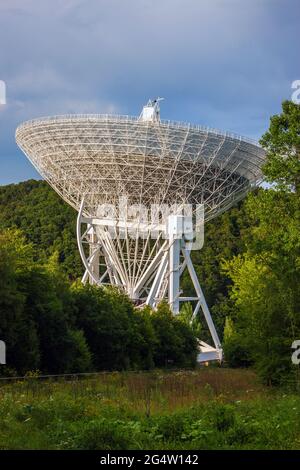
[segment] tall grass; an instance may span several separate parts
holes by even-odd
[[[240,395],[245,399],[264,393],[265,389],[259,383],[254,373],[249,370],[227,369],[204,368],[199,371],[187,371],[167,372],[163,371],[145,372],[119,372],[92,374],[88,377],[75,377],[41,378],[37,375],[31,374],[22,380],[2,382],[0,389],[0,400],[7,394],[17,397],[21,396],[31,400],[50,396],[54,394],[58,396],[67,394],[75,399],[89,398],[119,404],[124,403],[132,410],[141,412],[145,411],[148,417],[152,412],[170,412],[182,407],[193,405],[199,401],[204,401],[217,397],[221,397],[225,400],[237,399]]]
[[[22,380],[1,384],[0,389],[0,449],[79,449],[114,449],[155,448],[159,449],[186,448],[300,448],[300,398],[262,387],[252,371],[208,368],[196,371],[191,371],[135,373],[131,372],[103,373],[84,378],[63,378],[42,380],[34,376]]]

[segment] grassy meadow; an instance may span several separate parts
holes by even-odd
[[[146,373],[122,372],[102,373],[80,378],[72,377],[53,379],[37,378],[33,373],[24,380],[0,382],[0,449],[102,449],[106,450],[149,449],[300,449],[300,396],[294,394],[262,387],[253,371],[209,367],[194,371],[158,371]]]

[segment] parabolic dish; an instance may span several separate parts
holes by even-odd
[[[129,204],[143,204],[147,206],[151,204],[205,204],[205,220],[211,219],[228,208],[262,181],[261,167],[264,161],[264,150],[254,141],[229,133],[203,127],[168,121],[146,122],[135,116],[95,115],[67,115],[41,118],[23,123],[16,129],[16,142],[39,172],[60,195],[63,199],[78,211],[84,194],[85,196],[85,214],[91,217],[96,216],[98,204],[117,204],[120,196],[127,196]]]

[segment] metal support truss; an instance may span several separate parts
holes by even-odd
[[[118,236],[118,228],[121,223],[116,221],[84,217],[84,198],[79,209],[77,221],[77,236],[79,251],[86,270],[81,281],[99,285],[109,284],[117,286],[128,294],[137,305],[148,305],[155,309],[162,300],[168,299],[170,307],[175,315],[179,313],[181,303],[188,302],[194,305],[192,320],[202,311],[213,342],[213,347],[203,342],[199,342],[199,349],[198,362],[204,362],[214,360],[222,361],[222,347],[191,259],[191,242],[184,239],[183,226],[185,217],[172,215],[168,217],[168,223],[163,237],[159,237],[155,242],[152,241],[152,249],[149,256],[137,257],[132,261],[128,239],[120,240]],[[188,270],[195,292],[195,297],[181,297],[180,280],[185,269]],[[143,240],[136,238],[135,243],[136,247],[141,243],[143,253],[149,243],[149,239]],[[125,270],[131,262],[135,263],[134,269]],[[128,274],[134,272],[140,274],[133,278]],[[107,229],[112,226],[116,228],[115,233]],[[156,244],[156,250],[153,249]]]

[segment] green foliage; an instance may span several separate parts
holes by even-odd
[[[17,184],[13,184],[5,186],[0,186],[0,230],[7,228],[19,228],[25,236],[26,240],[33,243],[35,248],[34,253],[34,257],[35,261],[43,262],[56,251],[58,253],[58,257],[64,271],[72,280],[82,275],[82,265],[77,247],[75,234],[76,218],[76,212],[60,198],[45,181],[40,181],[30,180]]]
[[[230,367],[245,367],[249,366],[253,364],[253,360],[251,360],[251,349],[248,344],[248,338],[242,334],[237,332],[231,317],[226,317],[224,332],[223,344],[223,348],[225,356],[227,362]]]
[[[213,424],[217,430],[221,432],[225,432],[227,431],[234,426],[235,422],[235,410],[233,406],[232,405],[224,404],[225,405],[221,404],[219,406],[215,408],[212,418]]]
[[[175,366],[194,366],[196,354],[196,344],[194,334],[188,326],[173,318],[168,308],[160,309],[152,315],[148,309],[135,309],[132,303],[126,295],[113,288],[100,288],[76,282],[71,286],[58,260],[58,255],[55,251],[46,262],[42,264],[35,261],[33,244],[27,243],[21,232],[16,229],[7,229],[0,233],[0,336],[6,343],[9,368],[1,368],[1,374],[22,374],[29,370],[39,369],[44,373],[61,373],[84,372],[91,370],[149,369],[170,362]]]
[[[154,352],[154,363],[159,367],[165,367],[169,365],[175,365],[181,367],[191,367],[195,366],[197,351],[197,343],[196,338],[191,328],[179,318],[174,317],[171,312],[167,303],[162,302],[155,311],[152,312],[151,317],[151,322],[153,326],[157,340]]]
[[[148,385],[148,374],[138,374],[140,379],[137,388],[133,386],[136,374],[107,374],[93,378],[65,382],[39,381],[33,376],[26,381],[0,386],[0,417],[1,421],[0,438],[0,449],[128,450],[133,449],[195,449],[199,450],[220,449],[299,449],[300,415],[300,399],[298,394],[285,394],[264,389],[251,396],[251,392],[256,386],[255,380],[248,384],[249,394],[244,389],[239,400],[236,395],[239,384],[233,384],[226,394],[220,393],[211,398],[204,391],[218,379],[222,370],[212,370],[207,382],[205,378],[206,370],[195,372],[184,372],[185,400],[193,390],[198,398],[181,404],[177,399],[176,392],[182,378],[177,372],[152,376],[153,388],[158,391],[152,398],[152,416],[146,416],[144,408],[140,406],[140,399],[146,392],[141,384]],[[244,370],[242,375],[247,376],[248,372]],[[228,371],[232,376],[234,371]],[[33,388],[34,380],[37,385]]]
[[[68,351],[68,355],[65,359],[63,372],[66,373],[78,372],[79,371],[88,372],[92,369],[93,365],[92,358],[92,354],[89,347],[84,333],[82,330],[74,329],[69,329],[67,333],[67,339],[69,343]]]
[[[250,363],[254,362],[264,380],[269,383],[279,383],[293,373],[294,368],[291,362],[291,344],[300,334],[300,303],[298,287],[300,282],[300,272],[297,266],[299,255],[299,247],[289,239],[289,224],[294,225],[295,219],[290,222],[286,215],[283,220],[277,220],[277,228],[267,234],[264,219],[255,230],[256,238],[245,254],[223,264],[224,268],[233,281],[231,296],[235,305],[233,314],[236,333],[225,341],[225,350],[231,366],[240,354],[240,363],[248,359]],[[259,204],[263,196],[255,201],[258,207],[256,214],[259,214]],[[283,224],[286,228],[282,239],[279,233],[283,234]],[[270,202],[270,191],[267,197]],[[272,207],[276,213],[276,206]]]
[[[114,422],[114,421],[103,418],[94,421],[90,421],[84,424],[75,437],[72,444],[74,449],[79,450],[121,450],[128,449],[130,444],[130,437],[128,434],[128,430],[122,421],[118,420]]]
[[[129,341],[128,334],[130,330],[130,317],[133,313],[133,308],[127,298],[119,296],[120,303],[117,308],[114,308],[117,294],[114,290],[111,293],[111,297],[106,289],[99,289],[93,286],[84,286],[78,283],[72,289],[73,297],[75,301],[77,311],[76,316],[77,325],[84,331],[93,356],[96,370],[103,369],[110,370],[114,368],[120,369],[124,369],[129,366],[126,351],[126,347]]]
[[[0,234],[0,335],[1,339],[5,339],[7,350],[7,354],[10,358],[9,367],[2,368],[0,372],[11,374],[17,371],[30,369],[38,367],[40,359],[38,344],[37,329],[35,324],[31,315],[26,316],[25,312],[26,302],[26,296],[23,291],[19,287],[19,280],[22,275],[28,275],[32,268],[31,260],[32,256],[32,245],[26,245],[24,239],[19,231],[15,230],[8,230]]]
[[[197,338],[199,339],[201,338],[202,330],[202,325],[198,314],[194,319],[193,316],[193,308],[191,304],[192,303],[186,302],[182,305],[178,316],[176,317],[183,322],[183,323],[191,328]]]
[[[72,293],[76,308],[76,325],[84,331],[93,356],[94,366],[96,370],[104,369],[108,370],[133,368],[147,369],[153,367],[153,346],[156,341],[155,335],[148,316],[135,309],[126,295],[113,288],[98,288],[90,285],[84,286],[80,283],[76,283],[72,288]]]
[[[282,190],[295,190],[299,197],[300,194],[300,105],[296,104],[291,101],[284,101],[282,104],[282,114],[271,117],[269,130],[263,136],[260,142],[267,152],[267,161],[264,167],[264,173],[268,181],[272,183],[276,183],[278,188]]]
[[[34,250],[32,244],[28,244],[20,231],[16,229],[8,229],[0,233],[0,267],[1,271],[0,288],[0,336],[6,341],[8,363],[9,367],[20,373],[24,373],[28,370],[40,369],[44,372],[53,373],[76,371],[82,371],[91,367],[89,352],[81,331],[76,330],[74,316],[72,311],[73,303],[68,282],[64,274],[60,272],[58,266],[54,267],[53,258],[48,265],[41,265],[34,261]],[[1,373],[5,375],[6,369],[1,369]]]
[[[300,207],[299,188],[300,174],[299,153],[300,131],[300,106],[284,101],[282,114],[271,118],[270,130],[264,135],[261,141],[267,151],[267,163],[264,170],[269,181],[277,184],[274,188],[260,191],[256,196],[250,195],[245,208],[252,226],[247,237],[247,249],[243,254],[223,262],[224,273],[234,282],[231,291],[232,310],[231,315],[234,325],[235,333],[225,341],[225,350],[230,364],[238,363],[245,358],[254,363],[265,383],[280,384],[292,380],[296,371],[291,361],[291,343],[300,337],[300,297],[299,293],[300,277]]]

